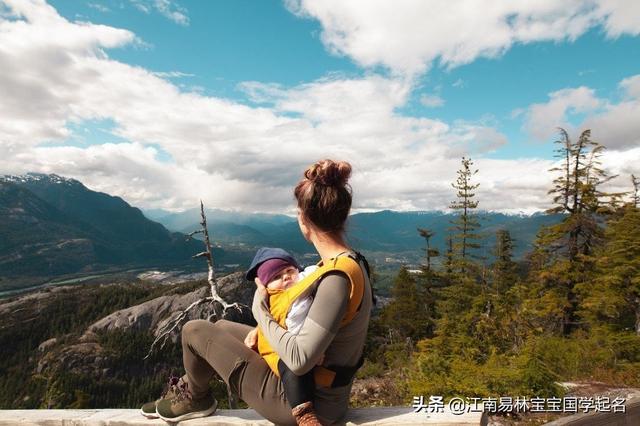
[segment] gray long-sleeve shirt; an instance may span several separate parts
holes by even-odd
[[[311,370],[324,353],[323,365],[352,366],[357,363],[363,351],[372,305],[371,287],[363,265],[361,265],[365,278],[364,294],[359,311],[349,323],[340,328],[340,323],[347,309],[350,287],[347,277],[339,272],[330,272],[312,285],[310,291],[315,292],[314,299],[307,317],[297,336],[278,325],[269,312],[267,291],[256,291],[253,303],[253,313],[262,331],[272,347],[294,374],[301,375]],[[329,420],[338,420],[345,414],[348,406],[351,384],[346,386],[333,388],[316,388],[315,406],[319,415]]]

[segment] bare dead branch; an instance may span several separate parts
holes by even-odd
[[[184,322],[188,317],[189,312],[196,307],[202,304],[207,303],[213,304],[214,313],[208,316],[206,320],[219,319],[223,318],[226,313],[229,309],[236,309],[241,312],[244,305],[237,303],[229,303],[222,298],[219,294],[218,282],[215,274],[213,254],[207,227],[207,222],[203,202],[200,202],[201,212],[201,219],[200,223],[202,229],[194,231],[187,235],[187,239],[191,239],[194,234],[203,234],[204,240],[205,250],[193,256],[193,258],[197,258],[202,257],[206,259],[208,267],[208,276],[207,280],[210,288],[210,296],[198,299],[176,315],[158,330],[157,335],[144,359],[148,359],[158,345],[162,349],[173,332],[179,330]]]
[[[159,349],[163,349],[172,332],[180,327],[182,323],[187,317],[190,310],[203,303],[213,301],[213,299],[209,297],[199,299],[180,312],[173,319],[168,322],[158,330],[158,335],[151,345],[149,352],[143,359],[147,359],[152,353],[158,343],[160,343]]]
[[[195,231],[190,232],[192,233],[187,234],[186,239],[187,241],[193,239],[193,237],[194,235],[203,233],[203,230],[197,230]]]

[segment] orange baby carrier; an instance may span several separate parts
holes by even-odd
[[[338,271],[346,275],[351,285],[347,310],[341,322],[340,327],[346,325],[354,318],[361,304],[364,292],[365,278],[358,261],[364,258],[358,253],[355,259],[348,255],[338,256],[329,260],[326,264],[318,263],[319,268],[294,285],[284,290],[267,290],[269,294],[270,312],[274,319],[281,327],[286,328],[286,317],[294,301],[300,297],[308,295],[309,287],[325,275],[331,272]],[[337,376],[344,376],[343,369],[354,370],[352,376],[362,363],[362,358],[356,367],[342,367],[334,368],[319,366],[314,367],[314,378],[317,385],[328,387],[335,386]],[[279,356],[271,346],[260,329],[258,329],[258,351],[275,374],[279,376],[278,368]],[[339,380],[342,384],[345,380]],[[368,264],[366,268],[368,274]]]

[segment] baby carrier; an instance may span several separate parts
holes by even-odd
[[[359,252],[354,255],[339,255],[323,264],[320,261],[316,270],[299,282],[284,290],[269,290],[270,311],[274,319],[281,327],[285,328],[285,320],[291,306],[297,298],[309,295],[312,285],[328,273],[337,271],[343,273],[348,278],[351,288],[346,312],[340,324],[342,328],[353,319],[359,310],[364,294],[365,278],[360,265],[360,261],[364,264],[367,276],[370,275],[369,266],[366,260]],[[345,386],[350,382],[358,368],[363,364],[364,354],[355,366],[315,366],[313,371],[316,385],[327,387]],[[258,350],[273,372],[279,376],[278,367],[279,356],[273,349],[260,329],[258,333]]]

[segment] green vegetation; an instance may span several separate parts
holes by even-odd
[[[550,190],[555,206],[548,213],[563,215],[560,222],[540,229],[534,248],[525,262],[516,263],[513,257],[515,243],[507,230],[497,230],[490,263],[471,255],[479,246],[481,227],[472,212],[479,204],[472,193],[479,186],[471,181],[475,173],[470,159],[463,159],[454,187],[457,191],[452,207],[459,211],[448,238],[450,244],[442,262],[434,266],[429,241],[435,234],[424,227],[417,230],[426,241],[425,263],[420,273],[411,274],[401,267],[391,290],[394,298],[373,321],[367,360],[360,377],[370,375],[394,377],[396,390],[404,392],[403,401],[410,401],[412,395],[433,395],[473,397],[500,396],[563,396],[557,381],[596,380],[619,386],[640,386],[640,212],[637,193],[638,180],[633,176],[630,202],[622,202],[624,194],[604,193],[601,185],[611,178],[600,166],[598,159],[604,148],[590,139],[590,131],[583,132],[574,143],[562,129],[558,153],[561,166],[551,170],[559,174]]]
[[[48,292],[50,296],[35,300],[31,306],[10,311],[0,316],[0,408],[99,408],[136,407],[159,396],[168,377],[182,372],[181,345],[169,343],[162,352],[144,360],[153,339],[150,333],[115,331],[99,334],[75,355],[65,352],[68,347],[82,345],[78,338],[90,324],[117,310],[144,302],[164,294],[183,294],[204,285],[201,281],[167,287],[143,283],[83,286]],[[57,340],[50,351],[50,357],[39,352],[38,346],[54,336]],[[222,403],[226,400],[226,387],[214,381],[213,386]]]

